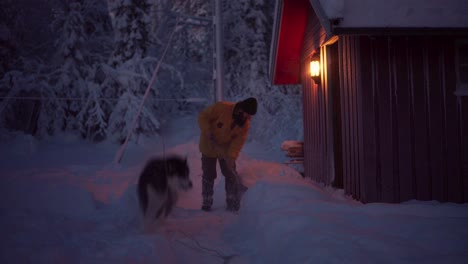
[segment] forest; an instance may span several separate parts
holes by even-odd
[[[105,139],[121,144],[131,127],[131,121],[136,114],[155,67],[161,62],[157,77],[139,116],[132,140],[136,141],[139,135],[151,136],[159,134],[167,120],[196,112],[215,100],[213,74],[214,33],[213,20],[214,1],[186,0],[169,1],[165,0],[70,0],[66,1],[50,0],[5,0],[0,2],[0,52],[2,59],[0,67],[0,138],[9,139],[19,133],[29,134],[39,139],[66,132],[96,143]],[[303,130],[281,131],[281,127],[271,127],[272,123],[293,123],[300,128],[302,124],[301,92],[298,86],[271,86],[268,75],[269,50],[273,20],[274,2],[261,0],[222,1],[223,12],[224,100],[236,101],[248,96],[260,97],[259,120],[252,133],[254,139],[267,140],[278,136],[300,138]],[[167,53],[162,59],[163,51],[167,45]]]

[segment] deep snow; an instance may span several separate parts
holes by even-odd
[[[39,141],[26,136],[20,136],[0,146],[0,181],[1,231],[0,263],[468,263],[468,205],[447,203],[412,201],[401,204],[361,204],[344,195],[342,191],[323,187],[301,176],[295,169],[283,164],[284,160],[279,141],[277,146],[265,146],[257,142],[249,142],[245,147],[238,162],[238,170],[248,190],[244,194],[239,214],[224,211],[224,179],[219,172],[216,182],[214,210],[208,213],[201,211],[201,165],[197,142],[196,117],[188,117],[177,121],[166,133],[165,138],[140,139],[138,144],[129,144],[121,164],[112,163],[119,147],[109,143],[93,144],[80,141],[68,136]],[[181,195],[178,206],[161,227],[152,233],[142,232],[135,192],[135,185],[138,174],[149,157],[162,154],[175,153],[188,157],[194,189]]]

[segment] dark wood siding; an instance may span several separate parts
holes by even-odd
[[[455,202],[468,202],[468,97],[455,96],[456,82],[455,51],[457,36],[400,36],[339,36],[338,43],[341,145],[343,184],[345,193],[364,202],[388,202],[397,203],[413,199]],[[325,184],[331,184],[334,176],[333,163],[334,154],[333,143],[332,107],[329,103],[330,80],[333,75],[328,72],[330,57],[325,43],[325,32],[318,22],[314,12],[310,10],[302,49],[301,64],[301,81],[303,89],[304,137],[304,176]],[[321,52],[322,76],[321,84],[315,85],[309,74],[309,61],[314,52]]]
[[[329,138],[330,132],[328,114],[329,116],[328,97],[327,80],[323,76],[326,76],[326,51],[323,46],[321,53],[320,46],[325,41],[325,30],[321,27],[315,14],[311,7],[307,24],[302,52],[301,67],[301,80],[303,91],[304,142],[304,175],[320,183],[330,184],[332,180],[330,172],[330,154]],[[309,68],[310,56],[315,53],[320,51],[321,57],[322,71],[322,83],[317,85],[310,77]]]
[[[351,195],[356,199],[361,200],[361,182],[362,150],[362,121],[360,115],[362,104],[360,96],[360,86],[358,85],[360,78],[357,70],[359,63],[359,37],[344,36],[340,38],[338,47],[340,64],[339,65],[340,76],[341,112],[342,144],[343,170],[344,190],[346,194]]]
[[[313,9],[309,6],[309,14],[307,20],[306,29],[304,35],[304,40],[301,53],[302,61],[310,57],[311,54],[320,49],[321,45],[325,42],[326,36],[326,31],[321,25]]]
[[[367,137],[362,140],[362,153],[360,165],[362,169],[360,174],[362,186],[361,200],[364,202],[381,201],[381,177],[380,146],[375,143],[380,141],[379,127],[373,124],[379,123],[379,113],[374,110],[378,108],[378,101],[375,100],[378,91],[376,82],[377,76],[375,56],[374,42],[368,41],[362,41],[361,39],[360,44],[361,53],[369,52],[369,59],[360,60],[361,78],[360,86],[361,88],[360,94],[361,110],[361,124],[364,131],[361,133]]]
[[[328,96],[323,84],[317,85],[310,77],[307,67],[303,67],[302,75],[303,99],[304,131],[304,172],[305,176],[322,183],[327,184],[331,183],[329,151],[330,151],[328,142],[329,132],[327,114],[328,116]]]
[[[458,97],[454,95],[456,84],[454,53],[456,37],[410,37],[404,36],[380,37],[359,37],[359,41],[353,39],[358,37],[344,37],[340,39],[343,53],[342,61],[343,97],[349,97],[342,102],[344,128],[343,141],[345,157],[345,188],[346,192],[358,197],[361,191],[363,202],[400,202],[412,199],[460,202],[467,202],[468,146],[467,141],[468,129],[468,97]],[[361,80],[356,82],[353,78],[360,75]],[[353,68],[359,70],[359,75],[353,73]],[[359,155],[363,155],[363,160],[359,163]],[[361,143],[363,151],[358,151]],[[355,49],[357,42],[360,48]],[[356,188],[361,185],[362,191]]]

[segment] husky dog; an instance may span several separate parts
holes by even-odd
[[[189,169],[186,158],[182,158],[178,156],[171,156],[163,158],[154,158],[148,161],[139,177],[137,192],[139,202],[144,218],[144,223],[145,229],[150,224],[156,220],[161,220],[167,217],[177,202],[177,193],[180,189],[186,191],[192,188],[193,185],[189,177]]]

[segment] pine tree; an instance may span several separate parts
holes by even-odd
[[[269,86],[267,71],[268,67],[269,43],[271,36],[272,12],[272,4],[267,1],[259,0],[243,0],[239,1],[225,1],[228,12],[225,11],[225,39],[224,43],[225,47],[226,73],[226,89],[228,97],[235,98],[237,94],[251,93],[256,94],[264,94]]]
[[[21,40],[21,32],[24,31],[24,25],[22,21],[23,11],[20,7],[15,0],[2,0],[0,3],[0,73],[0,80],[6,72],[13,69],[13,66],[17,61],[19,53]]]
[[[150,6],[146,0],[119,0],[115,3],[115,7],[112,11],[115,17],[114,24],[116,43],[110,64],[115,67],[135,58],[140,59],[146,56],[148,47],[149,34],[148,30],[150,21],[149,16]]]
[[[153,0],[151,15],[152,20],[150,45],[147,61],[155,66],[159,61],[172,33],[174,32],[168,51],[164,58],[152,93],[145,104],[150,105],[162,118],[172,115],[186,113],[193,109],[193,104],[187,104],[185,98],[203,97],[208,98],[212,96],[212,34],[210,13],[211,9],[211,1],[195,0]],[[208,21],[195,19],[197,17],[206,17]],[[172,100],[159,101],[163,98]]]
[[[41,109],[40,119],[38,124],[40,132],[44,133],[52,134],[61,130],[65,130],[76,131],[79,127],[77,116],[83,105],[80,99],[86,96],[86,92],[84,89],[84,81],[87,69],[82,52],[84,41],[83,19],[81,15],[82,7],[80,1],[71,1],[66,4],[64,9],[56,13],[52,28],[57,32],[59,37],[55,42],[56,53],[55,60],[56,69],[52,74],[49,91],[43,96],[48,99],[43,101]]]
[[[225,1],[224,21],[224,37],[225,78],[226,84],[225,91],[228,98],[233,101],[239,100],[243,96],[256,96],[259,100],[259,109],[256,120],[257,125],[253,126],[252,133],[259,140],[269,140],[274,141],[283,136],[277,129],[264,129],[274,123],[282,123],[282,119],[289,122],[290,119],[299,120],[302,113],[301,106],[301,97],[290,93],[290,91],[298,91],[297,87],[290,89],[284,89],[272,86],[268,76],[269,51],[272,31],[274,2],[262,0],[241,0],[239,1]],[[291,105],[298,108],[291,112],[287,110]],[[301,136],[300,131],[296,138]]]
[[[83,54],[87,61],[90,65],[105,62],[109,59],[110,55],[113,51],[114,35],[108,8],[107,1],[97,0],[83,0],[82,16],[84,21],[84,29],[86,44],[83,49]]]
[[[82,136],[95,140],[107,137],[121,142],[130,130],[131,123],[140,105],[145,90],[174,26],[178,14],[211,18],[213,1],[193,0],[115,0],[111,1],[93,0],[69,0],[65,1],[46,1],[51,10],[58,10],[52,28],[57,44],[34,47],[34,54],[38,54],[37,59],[20,57],[25,49],[18,48],[21,52],[14,73],[11,69],[0,82],[0,91],[6,95],[11,86],[12,95],[21,93],[42,98],[38,112],[34,115],[39,135],[52,134],[64,129],[80,132]],[[282,135],[276,130],[262,128],[274,123],[281,123],[283,119],[297,119],[300,123],[301,105],[300,90],[292,87],[272,87],[267,75],[269,50],[273,20],[274,1],[256,0],[239,0],[223,2],[224,16],[225,93],[227,100],[235,101],[250,96],[256,96],[259,100],[259,110],[251,135],[269,140]],[[168,98],[175,99],[197,97],[213,100],[212,65],[213,32],[211,26],[199,26],[189,23],[180,23],[150,95],[144,106],[134,133],[152,135],[159,133],[162,120],[195,108],[190,109],[183,102],[159,101]],[[12,107],[8,102],[2,101],[8,111],[14,112],[18,106]],[[298,110],[286,111],[284,105],[296,105]],[[9,32],[14,33],[16,42],[17,27],[8,26]],[[25,78],[21,81],[15,79],[14,86],[10,85],[10,77]],[[7,6],[15,1],[7,0],[1,2],[0,7]],[[0,17],[0,32],[3,24],[5,17]],[[2,57],[0,64],[11,59]],[[112,3],[111,8],[107,8],[106,3]],[[1,8],[0,12],[9,13]],[[56,55],[51,59],[51,53]]]
[[[136,96],[130,92],[125,92],[120,98],[115,108],[110,117],[111,122],[109,124],[109,134],[112,140],[116,142],[123,143],[127,135],[130,131],[133,120],[137,115],[142,98]],[[155,116],[149,107],[143,107],[142,111],[138,117],[138,121],[134,131],[137,136],[141,134],[150,135],[155,135],[160,128],[159,119]]]
[[[151,75],[146,72],[144,61],[148,53],[149,43],[149,33],[150,23],[149,14],[151,7],[147,0],[117,0],[111,9],[114,16],[113,22],[115,37],[115,45],[114,50],[109,61],[114,70],[107,69],[107,79],[105,82],[105,93],[118,98],[118,103],[110,109],[109,124],[109,128],[108,132],[115,141],[122,142],[131,128],[132,120],[139,106]],[[149,133],[144,129],[149,129],[152,131],[153,127],[144,125],[147,120],[144,119],[148,116],[144,116],[139,119],[138,132]],[[149,106],[145,105],[145,111]]]
[[[107,129],[106,114],[101,105],[102,100],[101,87],[97,84],[93,82],[87,82],[88,97],[84,106],[78,117],[79,123],[84,125],[80,126],[80,131],[84,138],[87,138],[96,141],[100,140],[105,138],[107,134]]]

